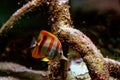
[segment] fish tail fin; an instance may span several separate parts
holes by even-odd
[[[68,61],[68,60],[64,55],[62,49],[62,47],[60,47],[61,59],[64,60]]]
[[[63,55],[61,55],[61,59],[64,60],[68,61],[68,59]]]

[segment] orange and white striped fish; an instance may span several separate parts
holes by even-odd
[[[53,60],[58,59],[56,60],[62,59],[67,60],[67,59],[63,54],[61,42],[59,40],[56,36],[49,32],[44,30],[42,30],[39,35],[38,38],[37,42],[33,42],[36,43],[32,45],[36,47],[34,47],[32,53],[32,57],[37,58],[43,58],[44,62],[47,58],[49,60]]]

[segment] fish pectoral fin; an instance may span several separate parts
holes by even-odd
[[[37,46],[33,49],[32,53],[32,57],[35,58],[42,58],[40,56],[39,47]]]
[[[51,61],[46,57],[41,59],[43,60],[41,61],[47,62]]]

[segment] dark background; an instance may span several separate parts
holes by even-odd
[[[115,59],[120,61],[120,1],[118,0],[70,0],[70,11],[73,22],[76,28],[80,30],[88,36],[93,42],[101,51],[104,56],[107,57]],[[38,34],[41,29],[45,29],[50,31],[50,27],[48,25],[48,20],[47,20],[49,16],[47,12],[46,14],[47,8],[41,8],[35,10],[34,13],[30,13],[26,15],[19,20],[15,23],[14,28],[7,32],[7,34],[0,38],[0,51],[1,57],[0,55],[0,60],[5,60],[3,61],[9,60],[7,61],[14,60],[19,61],[19,59],[22,59],[27,62],[30,62],[30,64],[35,63],[37,64],[36,61],[40,62],[38,61],[40,60],[35,60],[31,58],[31,53],[29,49],[30,44],[33,36],[37,37]],[[9,18],[15,11],[27,3],[30,0],[1,0],[0,3],[0,26],[2,26]],[[23,64],[22,60],[20,63]],[[13,56],[17,56],[16,58]],[[7,56],[8,54],[9,56],[9,57]],[[44,64],[43,67],[45,66]],[[26,58],[27,56],[27,60]]]

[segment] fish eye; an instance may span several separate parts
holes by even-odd
[[[46,39],[47,37],[48,36],[44,35],[43,38]]]

